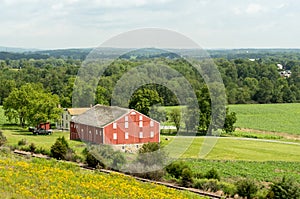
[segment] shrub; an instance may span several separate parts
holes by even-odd
[[[35,144],[33,143],[32,142],[29,146],[29,151],[33,153],[35,152],[36,148]]]
[[[53,158],[64,160],[67,152],[68,150],[68,145],[64,137],[59,137],[59,139],[58,137],[56,141],[51,147],[50,153],[51,151],[51,157],[55,157]]]
[[[23,138],[24,139],[19,140],[18,142],[18,146],[23,146],[27,144],[27,140]]]
[[[253,198],[256,193],[257,193],[258,189],[257,185],[253,182],[255,181],[245,179],[243,180],[238,181],[236,186],[237,188],[237,193],[240,195],[238,196],[247,197],[247,199]]]
[[[182,173],[185,168],[189,168],[184,162],[180,161],[175,161],[177,162],[172,162],[171,164],[166,167],[166,171],[172,176],[178,179],[182,176]]]
[[[4,145],[5,144],[7,140],[5,136],[4,136],[2,131],[0,129],[0,146]]]
[[[237,192],[236,187],[234,184],[232,184],[225,182],[219,182],[219,189],[223,191],[225,195],[234,196],[235,193]]]
[[[47,150],[42,147],[38,148],[36,148],[35,153],[40,154],[46,155],[49,156],[51,155],[49,150]]]
[[[182,171],[180,184],[185,187],[189,187],[191,186],[193,182],[193,178],[191,177],[193,177],[191,169],[188,166],[186,169],[185,167]]]
[[[216,192],[216,191],[220,190],[220,188],[217,180],[213,179],[195,179],[193,185],[194,188],[200,189],[206,191]]]
[[[286,177],[283,177],[281,181],[273,183],[269,192],[267,195],[267,198],[272,199],[278,199],[276,198],[285,199],[299,199],[300,197],[300,191],[299,184],[295,183],[296,182],[291,179],[287,179]]]
[[[91,167],[96,168],[98,165],[102,168],[106,168],[106,166],[103,162],[102,160],[102,162],[94,157],[90,152],[87,152],[86,155],[86,162],[90,168]]]
[[[204,178],[211,179],[215,179],[220,180],[220,176],[217,170],[213,168],[211,169],[205,173]]]

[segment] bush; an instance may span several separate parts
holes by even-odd
[[[29,151],[33,153],[35,152],[36,148],[35,144],[33,143],[32,142],[29,146]]]
[[[27,144],[27,140],[23,138],[24,139],[19,140],[18,142],[18,146],[23,146]]]
[[[204,178],[211,179],[215,179],[220,180],[220,176],[217,170],[213,168],[211,169],[205,173]]]
[[[6,138],[3,134],[3,133],[0,129],[0,146],[2,146],[6,143],[7,139]]]
[[[40,154],[46,155],[49,156],[51,155],[49,150],[47,150],[42,147],[38,148],[36,148],[35,151],[35,153]]]
[[[194,188],[201,189],[201,190],[215,192],[220,190],[220,188],[217,180],[213,179],[195,179],[193,185]]]
[[[191,177],[193,177],[191,169],[188,166],[186,169],[185,167],[182,171],[180,184],[185,187],[189,187],[191,186],[193,182],[193,178]]]
[[[90,152],[87,152],[86,155],[86,163],[87,163],[89,167],[96,168],[98,166],[100,166],[102,168],[106,168],[106,166],[103,162],[102,160],[102,162],[94,157]]]
[[[257,186],[254,182],[255,181],[245,179],[243,180],[238,181],[236,185],[237,189],[237,193],[240,195],[238,196],[247,197],[247,199],[253,198],[257,192],[258,191],[258,187]]]
[[[56,141],[51,147],[51,151],[50,149],[51,155],[51,157],[53,157],[57,159],[65,160],[66,155],[69,148],[68,149],[68,144],[65,139],[64,137],[59,137],[59,139],[58,137]]]
[[[177,162],[172,162],[171,164],[166,167],[166,171],[172,176],[178,179],[182,176],[183,171],[185,168],[189,168],[184,162],[180,161],[175,161]]]
[[[300,191],[299,184],[295,183],[296,182],[291,179],[288,179],[284,177],[283,177],[281,181],[273,183],[269,192],[267,195],[267,198],[272,199],[278,199],[276,198],[285,199],[299,199],[300,197]]]

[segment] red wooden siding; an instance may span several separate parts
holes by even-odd
[[[82,139],[81,140],[99,144],[111,144],[115,145],[124,144],[137,144],[151,142],[160,142],[159,126],[158,122],[136,111],[132,110],[127,114],[118,119],[114,122],[107,125],[102,128],[95,127],[82,124],[78,124],[73,122],[70,123],[70,140],[78,139]],[[125,134],[128,133],[128,139],[125,139]],[[141,131],[144,137],[140,138],[140,133]],[[127,122],[128,128],[124,128]],[[118,135],[114,140],[114,134]],[[153,122],[153,126],[150,125],[151,121]],[[140,127],[140,122],[142,122],[142,127]],[[116,123],[116,128],[114,128],[114,123]],[[153,137],[151,137],[151,132],[153,132]],[[127,119],[127,121],[124,120]]]

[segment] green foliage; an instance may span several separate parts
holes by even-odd
[[[236,192],[236,187],[234,184],[223,182],[221,182],[215,179],[194,179],[193,184],[193,188],[195,188],[206,191],[213,191],[211,192],[223,191],[224,194],[229,196],[233,196]]]
[[[170,118],[173,123],[174,121],[174,123],[176,127],[177,132],[177,134],[179,130],[181,125],[181,110],[179,109],[172,109],[170,113]]]
[[[110,145],[92,145],[88,147],[86,153],[85,151],[86,157],[86,161],[89,166],[94,167],[99,166],[97,167],[104,168],[108,168],[116,170],[118,170],[124,166],[126,164],[126,160],[123,153],[119,151],[115,151]]]
[[[33,153],[34,153],[36,149],[36,145],[33,143],[32,142],[29,146],[29,151]]]
[[[186,164],[182,161],[177,161],[173,162],[169,165],[166,167],[166,171],[172,176],[178,179],[182,176],[183,172],[184,169],[189,168],[187,164]]]
[[[23,138],[24,139],[19,140],[18,142],[18,146],[23,146],[27,144],[27,140]]]
[[[181,175],[180,184],[185,187],[190,187],[192,185],[193,181],[193,175],[191,169],[188,167],[187,167],[183,169]]]
[[[160,149],[160,144],[155,142],[150,142],[143,144],[141,148],[140,148],[138,152],[141,154],[145,153],[152,152],[156,151]]]
[[[209,170],[208,170],[203,177],[209,179],[213,179],[220,180],[221,178],[217,170],[213,168]]]
[[[226,132],[227,133],[231,133],[235,131],[235,127],[234,124],[235,124],[237,120],[236,113],[234,112],[229,113],[229,108],[226,108],[226,115],[224,123],[224,126],[222,130]]]
[[[0,129],[0,146],[4,145],[5,144],[7,140],[5,136],[4,136],[2,131]]]
[[[63,160],[66,159],[66,155],[68,151],[69,147],[67,142],[66,141],[64,137],[59,137],[59,139],[58,137],[56,141],[51,147],[51,151],[50,149],[51,155],[51,157],[55,157],[54,158]]]
[[[30,125],[36,125],[40,123],[60,118],[61,109],[58,108],[59,100],[58,96],[45,91],[44,90],[41,84],[26,84],[17,89],[15,88],[4,101],[3,108],[5,111],[5,115],[10,121],[14,120],[19,122],[22,127],[24,127],[26,123]]]
[[[245,180],[241,180],[236,183],[237,191],[238,195],[243,197],[247,197],[249,199],[253,198],[257,192],[258,190],[258,188],[254,181],[247,179],[243,179]]]
[[[155,90],[151,90],[146,88],[141,88],[143,89],[139,89],[133,94],[129,103],[129,108],[135,109],[136,110],[148,116],[149,115],[150,107],[157,104],[161,104],[163,101],[163,100]]]
[[[300,197],[300,191],[299,184],[298,184],[293,180],[290,178],[283,177],[280,182],[276,182],[272,184],[268,194],[266,198],[273,199],[299,199]]]

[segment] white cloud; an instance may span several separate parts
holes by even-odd
[[[249,4],[246,9],[246,13],[251,14],[255,14],[265,10],[263,6],[259,4]]]

